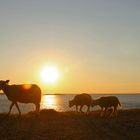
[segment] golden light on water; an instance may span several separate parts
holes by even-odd
[[[48,66],[50,67],[46,67],[42,68],[41,72],[40,73],[41,78],[42,82],[49,84],[53,84],[56,83],[60,76],[60,74],[57,68],[56,67]]]
[[[42,98],[41,104],[43,105],[42,108],[55,109],[57,109],[57,103],[56,96],[54,95],[44,95]]]

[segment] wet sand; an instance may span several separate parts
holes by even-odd
[[[99,115],[99,111],[94,111],[90,113],[87,115],[81,113],[71,112],[57,112],[54,110],[42,110],[37,116],[35,112],[29,112],[28,114],[24,114],[20,117],[19,118],[17,114],[13,114],[8,117],[7,118],[6,114],[1,113],[0,116],[0,140],[55,140],[140,140],[140,109],[132,109],[130,110],[120,110],[117,118],[101,118]]]

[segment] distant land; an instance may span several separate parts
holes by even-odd
[[[79,94],[86,93],[86,92],[83,92],[79,93],[46,93],[42,95],[64,95],[67,94],[65,95],[75,94]],[[140,93],[88,93],[88,91],[87,94],[102,94],[100,95],[105,94],[110,95],[115,94],[113,95],[118,94],[140,94]]]

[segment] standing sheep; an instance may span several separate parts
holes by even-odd
[[[115,109],[111,111],[113,112],[110,113],[110,118],[114,113],[116,117],[117,115],[117,108],[119,104],[121,106],[119,99],[115,96],[108,96],[106,97],[102,97],[98,99],[94,100],[93,99],[92,106],[93,107],[97,105],[99,105],[101,108],[101,113],[100,114],[102,117],[103,113],[103,109],[105,108],[104,114],[105,113],[104,115],[106,116],[106,112],[109,107],[113,107]]]
[[[2,79],[0,82],[0,90],[4,90],[3,91],[6,95],[9,100],[12,101],[8,114],[9,115],[13,106],[13,105],[17,105],[16,106],[19,112],[19,115],[21,115],[21,112],[17,103],[17,102],[24,103],[34,103],[36,106],[36,111],[39,111],[40,107],[41,95],[41,90],[38,86],[33,84],[34,85],[8,85],[9,81],[10,80],[3,81]]]
[[[76,95],[73,100],[69,101],[69,107],[71,107],[75,105],[76,107],[76,111],[78,111],[78,106],[80,106],[80,112],[83,112],[82,109],[85,104],[88,108],[87,111],[88,114],[91,104],[92,106],[92,99],[90,95],[85,93],[82,94]]]

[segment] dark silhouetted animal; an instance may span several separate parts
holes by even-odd
[[[8,114],[9,115],[14,104],[16,106],[19,112],[19,115],[21,115],[21,112],[17,103],[17,102],[24,103],[34,103],[36,107],[36,111],[39,111],[40,107],[41,95],[41,90],[38,86],[33,84],[34,85],[26,85],[28,84],[24,85],[25,84],[21,85],[8,85],[9,81],[10,80],[3,81],[2,79],[0,82],[0,90],[4,90],[3,91],[6,95],[9,100],[12,101],[12,105],[11,103],[10,108]]]
[[[85,104],[88,108],[87,111],[88,114],[91,104],[92,106],[92,99],[90,95],[85,93],[82,94],[76,95],[73,100],[69,101],[69,107],[71,107],[75,105],[76,107],[76,111],[78,111],[78,106],[80,106],[80,112],[82,112],[82,109]]]
[[[101,107],[101,111],[100,115],[102,116],[103,114],[103,110],[104,112],[105,117],[106,115],[107,109],[111,107],[113,107],[112,112],[110,114],[110,118],[114,113],[117,117],[117,108],[119,104],[121,106],[120,102],[116,96],[105,96],[107,97],[102,97],[98,99],[94,100],[93,99],[92,106],[93,107],[97,105],[99,105]],[[104,109],[105,107],[105,111]]]

